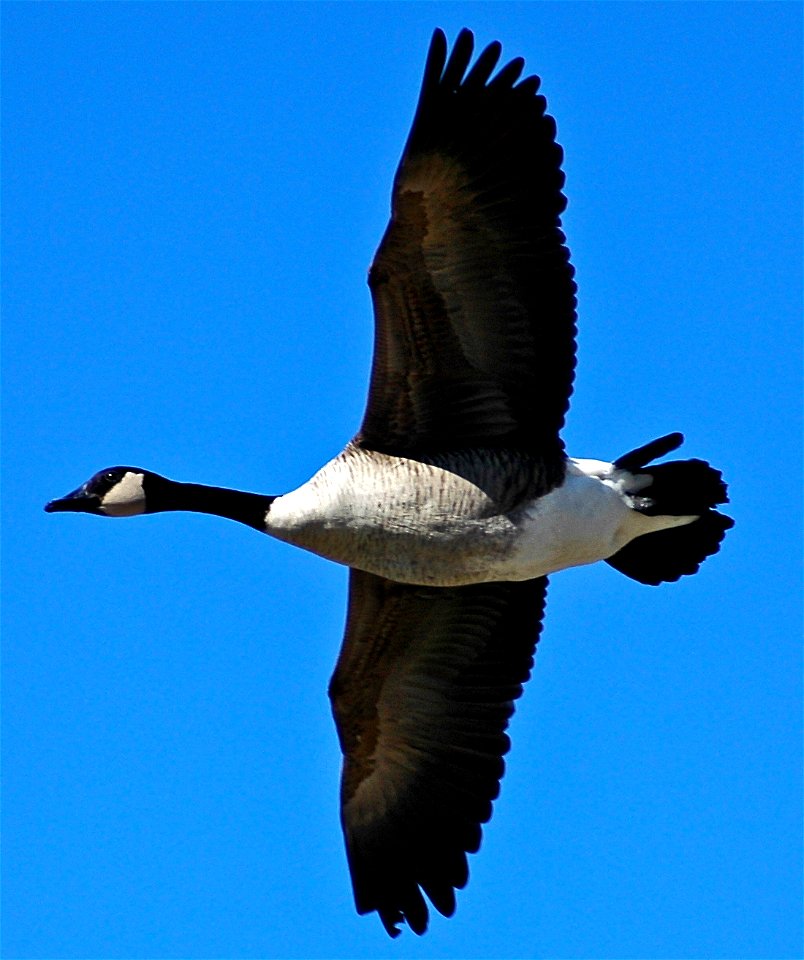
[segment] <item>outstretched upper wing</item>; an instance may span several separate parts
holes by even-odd
[[[407,455],[475,446],[513,446],[559,457],[563,449],[559,439],[573,379],[576,289],[559,219],[566,203],[563,193],[562,151],[555,141],[555,122],[546,114],[537,76],[518,81],[524,62],[516,58],[493,75],[501,52],[500,43],[490,43],[467,73],[473,50],[472,33],[460,32],[448,61],[445,35],[437,29],[431,43],[415,118],[394,182],[391,219],[370,271],[369,280],[375,311],[375,345],[368,404],[357,442],[369,448]]]
[[[427,928],[428,911],[422,890],[441,913],[451,916],[455,906],[454,888],[463,887],[468,877],[467,854],[480,846],[481,825],[490,819],[493,800],[497,797],[509,740],[504,731],[531,668],[545,602],[546,578],[522,582],[484,583],[452,588],[431,588],[400,584],[354,569],[350,573],[349,609],[344,643],[329,691],[344,758],[341,797],[341,815],[357,910],[362,914],[376,909],[389,935],[397,936],[397,923],[406,922],[419,935]]]

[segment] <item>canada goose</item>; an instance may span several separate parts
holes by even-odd
[[[346,636],[329,690],[343,754],[342,820],[357,911],[376,911],[390,936],[405,922],[419,935],[428,926],[426,896],[447,917],[468,877],[467,853],[476,852],[503,774],[507,723],[530,673],[544,607],[548,573],[602,559],[636,580],[653,585],[693,573],[717,549],[732,521],[714,508],[727,499],[720,473],[699,459],[649,465],[681,445],[681,434],[671,433],[611,462],[567,458],[559,436],[572,388],[575,345],[575,283],[559,220],[565,205],[560,150],[535,77],[519,80],[524,63],[517,58],[495,72],[502,47],[491,43],[470,67],[474,38],[462,30],[448,59],[444,33],[433,33],[416,114],[394,183],[391,218],[369,274],[377,335],[368,402],[361,428],[342,453],[299,489],[277,497],[176,482],[133,466],[106,469],[45,509],[122,516],[187,509],[227,517],[351,567]]]

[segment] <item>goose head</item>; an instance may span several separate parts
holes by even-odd
[[[170,482],[158,475],[137,467],[117,466],[100,470],[75,490],[60,498],[50,501],[45,507],[46,512],[81,512],[111,517],[121,517],[134,516],[149,512],[156,512],[159,508],[160,493]]]
[[[177,482],[142,468],[127,466],[104,468],[75,490],[46,504],[45,509],[48,513],[59,512],[79,512],[111,517],[125,517],[169,511],[188,511],[210,514],[234,520],[264,532],[268,512],[276,497],[199,484]]]

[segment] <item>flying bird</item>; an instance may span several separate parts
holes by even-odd
[[[345,636],[329,690],[342,753],[341,818],[356,907],[360,914],[376,911],[391,937],[404,922],[418,935],[428,928],[428,900],[445,917],[455,910],[455,894],[468,880],[467,854],[477,852],[498,791],[509,741],[505,731],[532,665],[543,615],[548,574],[602,560],[632,579],[654,585],[695,573],[704,559],[715,552],[733,521],[715,508],[728,500],[720,472],[698,459],[654,463],[681,445],[682,435],[674,432],[610,461],[568,458],[560,436],[571,393],[575,367],[576,286],[560,218],[566,206],[561,149],[536,76],[521,78],[525,61],[518,57],[498,68],[502,45],[493,41],[473,61],[473,35],[461,30],[450,53],[443,31],[434,31],[417,107],[393,185],[391,217],[368,274],[376,328],[368,400],[359,430],[343,451],[297,490],[277,497],[175,481],[138,467],[107,467],[46,509],[120,517],[174,510],[195,511],[227,517],[351,568]]]

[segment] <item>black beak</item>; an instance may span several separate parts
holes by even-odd
[[[96,494],[88,494],[82,486],[64,497],[51,501],[45,505],[44,510],[49,513],[56,512],[76,512],[99,513],[100,499]]]

